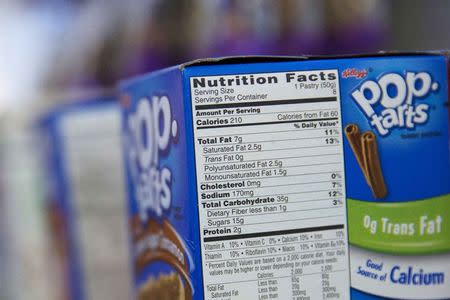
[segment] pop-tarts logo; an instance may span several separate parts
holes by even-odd
[[[426,72],[406,72],[403,76],[397,73],[388,73],[383,75],[376,80],[365,80],[351,95],[353,99],[364,113],[372,126],[383,136],[388,135],[393,128],[404,128],[413,129],[417,125],[423,124],[428,121],[430,105],[422,102],[429,94],[437,91],[439,87],[438,82],[433,82],[430,74]]]
[[[177,122],[172,119],[171,108],[169,100],[167,96],[153,96],[151,100],[147,98],[140,98],[137,104],[135,112],[130,113],[127,119],[127,123],[129,135],[124,138],[130,139],[124,143],[129,145],[128,152],[128,158],[131,176],[136,186],[135,191],[140,217],[143,222],[147,221],[149,212],[152,212],[159,217],[170,208],[172,196],[171,192],[172,174],[169,168],[160,165],[160,157],[167,155],[174,137],[177,135]]]

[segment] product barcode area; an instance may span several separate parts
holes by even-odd
[[[193,106],[200,226],[202,245],[202,261],[205,294],[208,299],[346,299],[348,294],[348,262],[345,202],[345,187],[343,163],[341,121],[338,98],[327,95],[316,97],[286,99],[268,95],[266,99],[253,102],[234,102]]]

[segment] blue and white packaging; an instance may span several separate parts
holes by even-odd
[[[134,291],[135,299],[428,299],[450,299],[450,172],[447,55],[439,53],[418,53],[336,57],[238,57],[195,61],[138,77],[121,83],[122,125]]]
[[[119,107],[114,98],[105,96],[63,105],[53,110],[39,121],[39,130],[44,158],[47,183],[47,200],[46,204],[53,252],[51,271],[55,285],[58,289],[58,299],[78,300],[93,299],[129,299],[131,293],[129,281],[129,257],[127,245],[125,210],[123,201],[124,189],[120,137],[120,120]]]

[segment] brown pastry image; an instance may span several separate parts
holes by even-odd
[[[369,131],[361,134],[357,125],[355,124],[349,124],[344,129],[347,139],[364,176],[367,183],[371,189],[374,197],[377,198],[384,198],[387,194],[387,190],[383,175],[379,158],[376,136],[373,132]]]
[[[141,288],[138,295],[138,300],[185,300],[185,292],[183,284],[178,274],[173,272],[169,274],[162,274],[157,278],[150,278]]]

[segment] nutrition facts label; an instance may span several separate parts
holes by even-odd
[[[349,272],[342,137],[338,76],[337,70],[306,71],[199,77],[190,77],[200,226],[202,264],[205,299],[349,299]]]

